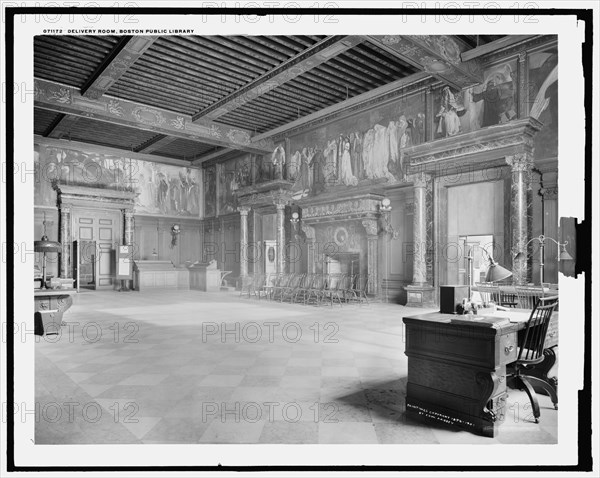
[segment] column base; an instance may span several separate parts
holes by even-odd
[[[435,288],[428,284],[413,284],[405,286],[407,294],[407,307],[433,308],[436,307],[435,296]]]

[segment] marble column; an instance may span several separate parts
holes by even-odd
[[[70,265],[71,259],[71,247],[72,243],[71,228],[71,206],[63,204],[60,207],[60,223],[59,234],[60,232],[59,241],[62,246],[60,257],[60,263],[59,274],[61,278],[72,278],[72,273]]]
[[[431,180],[428,174],[424,173],[420,173],[412,176],[414,191],[413,235],[413,281],[411,285],[406,286],[407,294],[407,306],[418,307],[430,307],[435,305],[435,290],[427,278],[427,190],[427,182]]]
[[[302,223],[302,230],[306,236],[307,252],[307,273],[311,274],[315,273],[315,247],[316,235],[315,228],[309,225]]]
[[[532,197],[531,174],[532,164],[531,155],[526,152],[506,157],[507,164],[511,166],[511,202],[510,207],[511,229],[511,256],[513,260],[513,284],[528,284],[531,273],[529,266],[531,256],[527,244],[531,237],[531,213]],[[519,252],[523,253],[520,258],[515,258]]]
[[[378,243],[379,236],[378,235],[379,225],[377,219],[367,219],[362,220],[362,224],[366,231],[367,237],[367,243],[368,247],[367,252],[367,271],[369,275],[368,292],[369,294],[377,296],[379,291],[379,281],[378,262],[379,258]]]
[[[277,272],[281,273],[285,272],[285,204],[286,203],[282,202],[275,203],[277,215],[276,220],[276,230],[277,252]]]
[[[539,192],[542,198],[543,204],[543,235],[550,238],[563,242],[559,236],[558,201],[558,171],[549,171],[543,173],[542,180],[542,187]],[[545,241],[544,256],[544,273],[543,282],[558,283],[559,262],[557,260],[559,252],[558,246],[552,241]]]
[[[240,214],[240,277],[244,277],[248,275],[248,214],[251,208],[247,207],[237,207]]]
[[[425,128],[425,141],[431,141],[435,139],[435,118],[433,100],[432,91],[432,87],[427,87],[425,91],[425,103],[426,107]]]

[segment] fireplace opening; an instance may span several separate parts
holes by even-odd
[[[359,253],[345,253],[339,252],[332,254],[325,254],[324,259],[325,264],[324,267],[325,272],[329,274],[340,274],[353,275],[361,273],[360,266],[360,258]]]

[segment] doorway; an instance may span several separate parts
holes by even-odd
[[[488,266],[488,255],[493,255],[494,241],[494,236],[490,234],[489,235],[459,236],[459,244],[463,254],[462,260],[459,264],[458,273],[458,284],[465,285],[469,285],[469,274],[472,273],[471,285],[480,282],[485,282]],[[468,271],[468,259],[469,251],[472,256],[472,271]]]
[[[73,214],[73,232],[74,248],[77,252],[74,258],[74,266],[78,269],[79,277],[79,286],[88,289],[113,289],[115,285],[115,272],[116,249],[121,242],[121,211],[114,210],[74,209]]]

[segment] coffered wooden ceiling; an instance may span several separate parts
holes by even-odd
[[[197,166],[207,159],[234,153],[238,150],[267,153],[272,147],[269,132],[344,101],[364,95],[388,84],[425,72],[459,88],[477,82],[476,59],[461,65],[460,54],[499,40],[504,36],[456,36],[433,42],[427,37],[326,36],[304,35],[300,36],[142,36],[128,37],[106,36],[37,36],[34,42],[34,74],[36,81],[35,134],[56,139],[64,139],[188,161]],[[442,71],[432,67],[431,58],[444,66]],[[426,52],[429,63],[424,64],[419,60]]]

